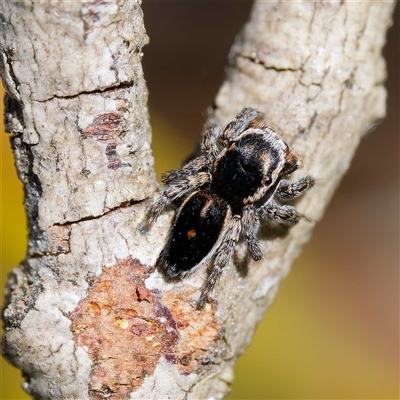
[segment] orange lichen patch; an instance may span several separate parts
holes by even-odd
[[[150,290],[145,287],[144,281],[149,275],[148,268],[140,264],[137,260],[128,259],[119,262],[112,267],[104,268],[102,274],[92,282],[87,297],[80,302],[71,316],[73,333],[76,345],[86,347],[93,363],[90,386],[90,399],[128,399],[130,393],[138,389],[147,375],[153,374],[161,356],[177,366],[182,373],[200,372],[199,369],[213,362],[221,351],[218,344],[224,343],[219,338],[220,328],[217,324],[214,309],[211,305],[199,311],[190,300],[195,294],[193,289],[178,293],[174,292],[165,292],[163,298],[159,290]]]
[[[88,310],[90,315],[95,316],[99,316],[101,313],[101,308],[99,304],[95,303],[89,303],[88,306]]]
[[[147,374],[152,373],[166,346],[152,346],[156,343],[175,343],[179,337],[173,322],[165,325],[161,324],[157,312],[157,308],[163,308],[157,297],[157,293],[153,293],[144,287],[144,280],[148,276],[146,267],[133,260],[129,259],[109,268],[105,268],[101,276],[94,280],[86,298],[82,300],[71,316],[72,322],[72,330],[77,346],[87,346],[93,365],[91,377],[90,390],[91,398],[103,398],[113,396],[117,398],[125,398],[140,385]]]
[[[127,329],[130,325],[129,321],[126,319],[122,318],[118,318],[114,320],[114,325],[120,327],[122,329]]]
[[[193,293],[189,293],[189,290],[184,290],[177,296],[171,292],[165,293],[163,300],[170,310],[173,317],[177,323],[180,339],[174,347],[172,355],[181,372],[187,374],[201,370],[202,367],[215,362],[226,352],[225,343],[221,337],[221,327],[218,323],[215,316],[215,306],[208,304],[201,310],[194,308],[192,303],[186,300],[191,297]]]

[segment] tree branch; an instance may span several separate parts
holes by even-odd
[[[249,260],[243,243],[238,244],[232,265],[227,267],[214,294],[215,301],[199,312],[194,305],[207,272],[202,269],[179,283],[167,283],[158,272],[149,272],[165,242],[174,212],[165,212],[146,237],[138,233],[156,185],[151,154],[146,89],[141,66],[142,47],[147,43],[139,2],[122,0],[108,3],[46,3],[5,1],[2,5],[1,72],[6,91],[6,127],[14,135],[12,141],[19,176],[24,184],[31,237],[26,260],[10,274],[4,316],[6,330],[3,342],[4,355],[27,374],[26,390],[37,398],[218,398],[228,391],[234,363],[250,341],[256,325],[276,295],[280,281],[311,234],[314,223],[319,219],[346,169],[361,138],[385,113],[385,68],[381,54],[394,3],[277,3],[256,2],[249,20],[231,50],[227,77],[216,99],[216,118],[224,126],[243,106],[251,106],[265,113],[267,120],[304,159],[300,175],[310,174],[318,179],[316,187],[295,205],[306,218],[288,232],[260,231],[265,259],[257,264]]]

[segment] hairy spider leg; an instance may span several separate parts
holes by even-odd
[[[300,215],[294,207],[289,205],[281,205],[274,201],[275,200],[271,200],[259,209],[260,214],[263,218],[276,223],[287,226],[292,226],[298,223],[300,219]]]
[[[168,172],[163,174],[161,180],[165,185],[174,184],[174,181],[178,181],[186,179],[190,179],[189,178],[202,170],[208,170],[208,160],[206,156],[202,155],[190,161],[183,165],[180,169]]]
[[[206,155],[211,162],[213,163],[220,152],[220,151],[217,145],[217,140],[221,137],[222,133],[222,129],[219,125],[215,124],[210,127],[205,131],[201,145],[201,149],[202,153]]]
[[[308,175],[303,177],[302,177],[297,180],[293,182],[286,180],[281,180],[279,185],[275,194],[279,199],[284,200],[290,199],[298,197],[308,190],[313,187],[315,183],[315,179],[312,176]]]
[[[200,172],[194,175],[186,177],[182,179],[178,178],[174,181],[170,182],[162,191],[159,197],[152,206],[149,212],[149,217],[145,225],[141,230],[142,233],[146,233],[161,213],[163,209],[175,199],[182,196],[190,191],[198,189],[205,184],[211,182],[211,175],[207,172]]]
[[[228,124],[223,131],[221,137],[221,142],[226,146],[228,142],[233,140],[248,128],[251,123],[262,113],[254,109],[250,108],[244,108],[237,116],[237,117]]]
[[[197,305],[199,309],[203,307],[208,298],[208,296],[215,286],[221,275],[222,271],[229,261],[233,253],[235,245],[239,239],[241,231],[241,219],[239,215],[236,215],[231,218],[224,238],[220,246],[217,251],[212,270],[205,284],[202,289],[201,295]]]
[[[259,242],[256,236],[259,229],[260,223],[257,210],[252,206],[248,205],[243,208],[242,213],[241,226],[242,232],[245,239],[251,256],[254,261],[258,261],[262,259],[263,255],[260,247]]]

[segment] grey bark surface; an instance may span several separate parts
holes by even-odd
[[[8,0],[1,3],[1,74],[6,91],[6,128],[11,135],[18,174],[24,185],[30,234],[26,260],[10,274],[5,296],[3,354],[26,373],[25,390],[36,398],[58,399],[79,398],[183,399],[220,398],[228,391],[234,363],[250,342],[255,328],[275,297],[280,281],[309,238],[347,168],[363,135],[385,114],[385,65],[382,54],[386,31],[390,25],[394,3],[255,2],[250,18],[232,47],[226,79],[216,98],[216,118],[223,126],[247,105],[264,112],[268,122],[302,158],[303,168],[295,173],[293,178],[311,173],[317,180],[316,186],[295,204],[305,218],[284,235],[266,230],[260,232],[264,259],[258,263],[247,260],[244,244],[238,243],[233,261],[225,270],[213,296],[215,301],[200,312],[193,306],[207,272],[202,269],[179,283],[167,283],[157,271],[148,275],[166,239],[174,212],[165,211],[146,237],[138,233],[157,186],[150,147],[151,133],[147,105],[147,91],[141,65],[142,47],[148,42],[139,1],[115,1],[106,3],[66,2],[46,3],[27,1],[18,3]],[[133,301],[123,285],[131,279],[135,288]],[[119,346],[128,350],[122,355]],[[106,350],[100,342],[108,343]]]

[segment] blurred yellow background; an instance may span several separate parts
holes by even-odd
[[[260,324],[251,345],[236,364],[235,379],[229,399],[399,399],[399,389],[399,130],[400,89],[399,78],[399,12],[397,8],[394,27],[390,30],[385,53],[388,64],[388,114],[384,122],[362,142],[350,170],[344,179],[323,219],[316,228],[312,239],[293,266],[292,271],[283,282],[275,302]],[[158,173],[176,168],[191,151],[198,141],[203,121],[202,113],[211,102],[223,78],[223,69],[231,43],[248,15],[250,2],[148,2],[143,3],[146,25],[151,41],[144,49],[144,67],[150,93],[150,111],[153,130],[153,147]],[[22,188],[16,175],[7,135],[1,131],[1,286],[3,290],[8,271],[23,259],[27,243]],[[20,372],[1,359],[1,399],[29,399],[19,386],[23,381]]]

